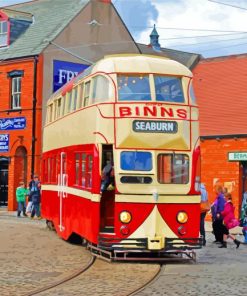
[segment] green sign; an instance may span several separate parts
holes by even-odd
[[[247,152],[229,152],[228,155],[228,160],[231,161],[247,161]]]

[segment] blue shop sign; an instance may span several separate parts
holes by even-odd
[[[14,118],[0,118],[0,130],[18,130],[25,129],[26,127],[26,118],[24,117],[18,117]]]
[[[81,72],[90,66],[82,64],[68,62],[56,60],[54,60],[53,63],[53,92],[57,91],[60,88],[65,84],[75,77]]]
[[[9,150],[9,134],[0,134],[0,152],[8,152]]]

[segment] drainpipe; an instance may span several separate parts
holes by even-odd
[[[37,94],[37,72],[38,56],[35,56],[34,59],[34,65],[33,84],[33,95],[32,114],[32,143],[31,162],[31,178],[32,178],[35,172],[34,170],[35,168],[35,151],[36,133],[36,112]]]

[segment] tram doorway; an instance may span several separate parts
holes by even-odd
[[[114,221],[115,197],[114,182],[114,178],[113,171],[114,173],[113,162],[113,146],[111,145],[102,145],[102,168],[101,166],[103,179],[101,185],[102,192],[101,190],[100,213],[100,231],[103,232],[110,233],[114,233]],[[107,185],[105,187],[104,184],[105,180],[104,179],[106,176],[103,175],[107,175],[108,176],[106,177],[111,179],[110,183],[106,182]]]
[[[0,157],[0,206],[7,206],[8,204],[8,171],[9,159],[6,157]]]
[[[241,174],[242,176],[242,188],[240,192],[241,192],[241,198],[242,196],[241,200],[240,209],[241,212],[242,203],[244,199],[244,198],[247,194],[247,161],[243,161],[242,163],[241,161],[241,166],[240,166],[242,170]]]

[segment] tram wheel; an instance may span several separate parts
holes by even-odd
[[[55,228],[53,222],[49,220],[46,220],[46,224],[48,229],[52,231],[55,231]]]

